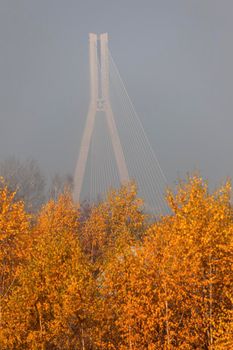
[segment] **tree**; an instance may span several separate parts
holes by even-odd
[[[5,180],[5,182],[10,190],[15,193],[15,200],[23,200],[25,204],[26,209],[30,212],[34,212],[38,210],[45,201],[45,179],[36,161],[32,159],[27,160],[23,162],[19,160],[14,157],[9,157],[4,161],[0,163],[0,174]]]
[[[57,200],[59,196],[60,195],[66,191],[72,192],[73,188],[73,180],[72,176],[68,174],[64,176],[58,175],[60,174],[55,174],[52,179],[51,184],[49,190],[49,198],[52,199]]]
[[[25,264],[26,264],[28,251],[30,244],[30,227],[29,216],[25,211],[23,202],[15,201],[15,193],[12,193],[5,184],[3,179],[0,179],[0,345],[3,338],[2,330],[5,325],[4,320],[4,314],[6,310],[7,304],[13,292],[19,281],[20,272]]]
[[[145,215],[142,210],[143,201],[137,197],[137,191],[135,183],[131,183],[118,190],[113,190],[109,192],[106,200],[91,208],[87,219],[82,224],[80,232],[80,240],[84,251],[90,258],[93,263],[97,260],[101,261],[104,257],[105,251],[108,255],[108,249],[110,251],[121,232],[127,228],[131,234],[139,239],[144,231],[146,225],[145,220]]]
[[[208,190],[208,184],[199,177],[195,176],[188,179],[188,183],[181,183],[179,187],[176,195],[170,193],[168,197],[171,207],[175,215],[173,218],[174,221],[171,232],[175,232],[171,240],[177,242],[176,266],[177,274],[181,271],[186,272],[175,279],[177,284],[182,287],[184,298],[182,305],[186,305],[183,314],[186,318],[186,323],[182,317],[181,328],[181,333],[177,332],[179,339],[179,343],[182,340],[191,347],[196,346],[205,349],[205,348],[214,349],[216,340],[215,334],[219,327],[221,322],[222,314],[229,320],[229,312],[232,307],[231,296],[232,276],[232,246],[233,220],[230,199],[231,186],[228,182],[211,195]]]
[[[233,275],[232,271],[233,249],[233,217],[230,199],[231,187],[228,182],[213,193],[209,193],[208,184],[196,175],[180,183],[175,192],[169,191],[167,197],[172,213],[151,224],[142,210],[142,201],[137,197],[135,184],[130,184],[110,193],[106,200],[90,208],[86,216],[73,202],[70,194],[66,192],[55,200],[50,200],[34,218],[32,227],[22,202],[15,202],[14,193],[10,192],[3,183],[0,187],[0,254],[1,272],[2,314],[0,334],[0,347],[4,350],[22,349],[43,350],[77,349],[84,350],[110,349],[117,350],[170,350],[174,349],[189,350],[193,349],[214,350],[231,349],[233,344],[232,329]]]
[[[5,327],[4,331],[5,343],[1,348],[6,349],[90,349],[92,341],[89,331],[92,325],[91,304],[95,290],[89,267],[80,249],[77,237],[79,227],[78,220],[78,212],[71,199],[69,194],[65,194],[59,197],[58,202],[50,201],[41,212],[34,232],[35,240],[30,253],[30,258],[20,276],[18,285],[14,290],[8,302],[4,317]]]
[[[232,270],[232,236],[233,230],[232,211],[230,203],[230,187],[228,183],[213,194],[209,194],[207,185],[200,177],[188,178],[187,183],[181,183],[176,194],[169,193],[168,198],[173,214],[150,226],[147,230],[143,244],[131,240],[128,232],[118,243],[118,247],[111,255],[103,269],[101,289],[103,301],[102,336],[103,348],[124,349],[206,349],[224,348],[232,343],[232,335],[223,336],[224,331],[232,329]]]

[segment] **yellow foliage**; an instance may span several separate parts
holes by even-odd
[[[55,201],[49,201],[31,223],[22,202],[14,202],[15,194],[9,192],[3,182],[0,186],[0,268],[1,308],[0,349],[5,350],[29,349],[54,350],[65,349],[96,350],[101,349],[124,350],[199,349],[220,350],[233,348],[232,295],[233,275],[232,271],[233,249],[233,219],[230,199],[231,187],[229,182],[213,193],[209,193],[208,184],[196,175],[180,183],[175,193],[169,191],[167,199],[173,213],[151,224],[143,212],[142,201],[137,198],[136,187],[134,183],[110,192],[106,200],[92,207],[87,217],[80,217],[81,213],[74,204],[69,193],[64,193]]]
[[[74,343],[81,343],[87,337],[85,333],[88,326],[86,320],[90,318],[87,305],[91,302],[91,297],[94,291],[91,274],[87,263],[81,252],[77,238],[78,232],[78,212],[67,193],[59,198],[57,203],[51,201],[43,208],[34,231],[35,235],[34,246],[30,253],[30,259],[20,276],[18,286],[14,290],[8,303],[8,307],[4,315],[5,328],[4,333],[7,344],[7,349],[45,349],[56,346],[63,349],[71,349]]]
[[[230,204],[230,187],[229,183],[212,195],[208,193],[208,186],[199,177],[193,177],[188,182],[180,184],[177,194],[169,193],[169,202],[175,214],[167,217],[161,221],[150,226],[146,231],[144,242],[133,242],[124,238],[121,251],[114,251],[102,274],[103,280],[101,290],[103,294],[102,333],[102,348],[125,349],[182,349],[205,348],[214,349],[220,331],[231,327],[229,315],[232,305],[230,298],[232,282],[232,210]],[[228,343],[223,340],[225,346],[233,340],[230,332]],[[223,327],[222,318],[227,320]]]

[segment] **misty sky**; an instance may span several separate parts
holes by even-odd
[[[226,177],[233,177],[233,164],[232,160],[233,142],[232,134],[233,126],[233,0],[62,0],[0,0],[0,161],[10,155],[14,155],[23,159],[30,157],[37,159],[47,175],[55,173],[73,173],[78,155],[80,140],[88,106],[88,32],[108,32],[111,52],[118,67],[163,170],[170,183],[190,172],[197,169],[214,184],[222,182]]]

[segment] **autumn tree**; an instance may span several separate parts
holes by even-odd
[[[5,340],[1,349],[90,349],[92,341],[89,331],[92,325],[91,314],[91,301],[95,289],[89,267],[80,249],[77,237],[79,228],[78,219],[78,210],[73,204],[69,194],[61,195],[57,202],[51,201],[45,206],[40,214],[34,233],[35,241],[30,253],[30,260],[20,276],[18,285],[14,290],[9,301],[4,316],[5,328],[4,332]]]
[[[170,193],[168,197],[169,202],[174,213],[172,228],[174,234],[171,238],[172,243],[178,241],[175,247],[176,255],[176,282],[177,289],[179,288],[184,296],[179,310],[183,307],[182,319],[179,324],[180,333],[176,327],[176,333],[179,338],[174,337],[175,344],[189,344],[190,348],[194,347],[214,349],[216,340],[215,335],[220,325],[222,314],[230,321],[229,316],[229,312],[233,306],[230,298],[232,282],[232,242],[233,224],[232,210],[230,202],[230,192],[231,188],[229,183],[219,189],[212,194],[209,193],[208,184],[199,177],[195,176],[186,183],[181,183],[176,194]]]
[[[189,178],[188,183],[181,183],[176,194],[169,193],[168,200],[173,211],[172,215],[167,217],[148,228],[143,244],[133,242],[121,244],[122,249],[115,251],[108,263],[102,275],[103,279],[101,288],[105,302],[106,317],[102,319],[103,324],[102,329],[106,329],[103,339],[104,348],[125,349],[215,349],[218,342],[225,345],[229,344],[233,336],[223,337],[220,342],[219,335],[224,330],[231,330],[232,300],[231,294],[232,278],[231,264],[232,260],[232,211],[230,203],[230,187],[228,183],[213,194],[209,194],[207,185],[198,177]]]
[[[30,239],[29,231],[30,227],[29,216],[30,215],[26,214],[23,202],[15,200],[16,193],[9,190],[3,179],[0,179],[1,184],[0,185],[0,345],[2,340],[2,332],[4,325],[4,315],[7,303],[15,287],[18,284],[20,272],[25,264],[29,247]]]
[[[111,304],[112,300],[108,299],[104,289],[104,282],[108,268],[109,270],[121,273],[116,257],[123,252],[126,245],[130,247],[139,241],[147,225],[143,211],[143,202],[137,198],[137,193],[135,184],[131,183],[118,190],[110,191],[106,200],[91,208],[90,212],[85,221],[81,223],[80,237],[82,248],[92,265],[94,274],[99,292],[99,297],[95,299],[95,318],[97,325],[95,328],[95,343],[97,347],[101,349],[114,343],[118,335],[116,330],[113,326],[112,320],[116,318],[116,314],[113,310],[114,304],[117,308],[117,303]]]
[[[231,349],[233,344],[232,301],[233,218],[230,197],[230,183],[226,184],[213,193],[209,193],[208,184],[198,176],[193,176],[178,185],[177,190],[168,192],[168,201],[172,213],[154,222],[148,221],[143,211],[142,202],[137,196],[135,184],[131,184],[110,192],[106,200],[90,207],[84,215],[72,201],[71,195],[66,192],[55,200],[51,200],[33,220],[34,226],[30,225],[22,202],[15,202],[14,196],[5,186],[1,186],[0,199],[0,226],[2,250],[1,255],[2,278],[1,292],[3,296],[0,344],[2,350],[25,349],[41,349],[45,350],[72,349],[88,350],[109,349],[119,350],[202,349],[216,350]]]
[[[16,192],[11,192],[5,184],[4,180],[0,178],[1,185],[0,188],[0,265],[1,276],[0,281],[0,295],[3,296],[8,294],[17,278],[19,266],[25,261],[26,255],[26,250],[29,238],[30,216],[25,212],[24,203],[20,201],[15,201]]]
[[[143,212],[143,201],[137,197],[137,189],[135,183],[130,183],[117,190],[110,191],[106,199],[106,200],[91,208],[87,220],[84,221],[80,233],[80,239],[83,249],[92,262],[103,258],[104,254],[113,247],[115,242],[120,234],[127,229],[132,236],[139,239],[141,236],[146,226],[145,214]]]

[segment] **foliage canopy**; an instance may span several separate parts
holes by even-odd
[[[209,193],[208,184],[196,175],[178,184],[176,192],[169,191],[166,197],[172,213],[152,223],[145,214],[134,184],[130,184],[110,193],[106,200],[90,208],[87,216],[73,203],[71,195],[67,192],[50,201],[36,214],[28,214],[22,201],[15,200],[16,194],[8,189],[7,184],[1,179],[0,194],[0,296],[1,307],[0,330],[0,346],[1,350],[26,349],[56,350],[127,349],[137,350],[182,349],[203,349],[220,350],[233,348],[232,274],[233,244],[233,219],[230,199],[231,187],[229,182],[213,193]]]

